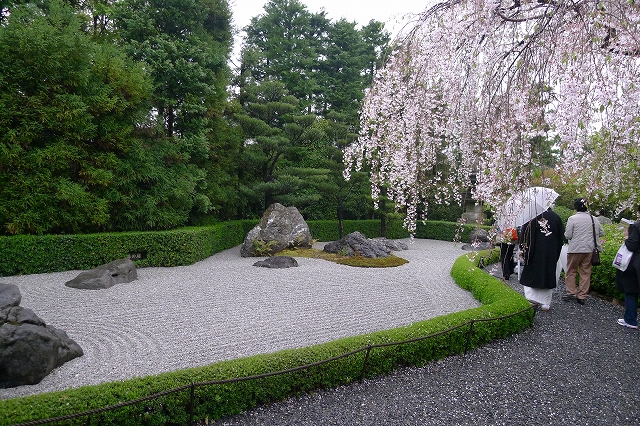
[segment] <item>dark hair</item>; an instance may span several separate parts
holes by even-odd
[[[574,209],[579,212],[585,212],[587,211],[586,200],[587,199],[581,198],[577,198],[574,202]]]

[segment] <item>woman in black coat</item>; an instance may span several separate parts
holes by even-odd
[[[523,285],[525,298],[531,302],[539,304],[541,310],[549,310],[552,298],[553,292],[557,284],[557,274],[556,269],[563,243],[564,233],[564,225],[562,219],[550,208],[522,226],[520,234],[520,243],[525,264],[519,281]]]
[[[625,230],[625,244],[628,250],[634,253],[627,268],[625,271],[616,270],[616,283],[619,290],[624,293],[625,303],[625,309],[624,318],[618,319],[618,324],[629,328],[638,329],[638,324],[637,317],[638,299],[640,292],[640,257],[638,254],[640,251],[640,221],[636,221],[635,223],[629,226],[628,230]]]

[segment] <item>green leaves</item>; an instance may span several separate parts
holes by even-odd
[[[54,0],[40,8],[30,5],[13,7],[0,29],[0,193],[0,233],[53,233],[172,228],[186,224],[190,216],[206,215],[213,207],[205,188],[216,186],[207,181],[207,170],[231,191],[235,188],[228,173],[235,170],[236,161],[227,158],[236,154],[239,138],[221,118],[226,107],[227,59],[231,41],[229,8],[226,0],[153,1],[149,2],[129,1],[113,5],[90,3],[81,12]],[[218,150],[211,156],[211,150],[224,144],[211,142],[225,132],[229,153]],[[229,192],[215,194],[219,206]],[[93,29],[88,27],[86,12],[92,16]]]
[[[344,209],[344,200],[355,193],[371,193],[366,186],[345,183],[342,174],[342,154],[336,147],[346,145],[356,139],[359,128],[358,113],[365,89],[370,83],[383,47],[390,40],[381,23],[372,22],[361,30],[357,30],[355,23],[342,20],[334,23],[327,19],[324,12],[312,13],[298,0],[272,0],[265,7],[265,13],[252,19],[251,24],[245,28],[247,34],[241,56],[242,63],[237,81],[240,91],[238,99],[245,111],[237,117],[247,140],[244,159],[245,168],[260,171],[254,175],[243,174],[247,186],[253,189],[246,194],[251,197],[264,196],[260,205],[255,200],[255,210],[263,210],[273,201],[295,205],[305,217],[314,218],[336,217],[336,210]],[[355,215],[372,207],[371,199],[365,195],[366,203],[357,206]],[[249,182],[261,177],[264,182],[256,183]]]

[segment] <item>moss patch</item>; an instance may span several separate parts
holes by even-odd
[[[313,248],[305,249],[298,248],[294,249],[289,249],[279,252],[278,255],[296,257],[323,259],[329,261],[340,264],[357,267],[367,267],[371,268],[390,267],[396,267],[408,263],[408,260],[391,254],[385,258],[367,258],[360,256],[356,256],[350,257],[337,254],[327,253],[322,250]]]

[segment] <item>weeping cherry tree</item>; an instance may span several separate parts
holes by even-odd
[[[638,135],[640,111],[640,7],[634,0],[592,1],[588,0],[451,0],[429,7],[417,18],[414,26],[397,39],[394,51],[384,68],[379,71],[362,107],[360,139],[344,151],[347,171],[360,169],[365,162],[370,166],[374,195],[385,187],[387,196],[407,212],[406,226],[411,231],[415,230],[416,221],[427,217],[429,199],[437,203],[460,202],[462,190],[472,185],[475,200],[499,207],[510,194],[531,185],[534,172],[532,165],[532,140],[542,137],[556,140],[560,155],[556,171],[568,181],[578,183],[592,198],[617,199],[620,211],[640,202],[640,164]]]

